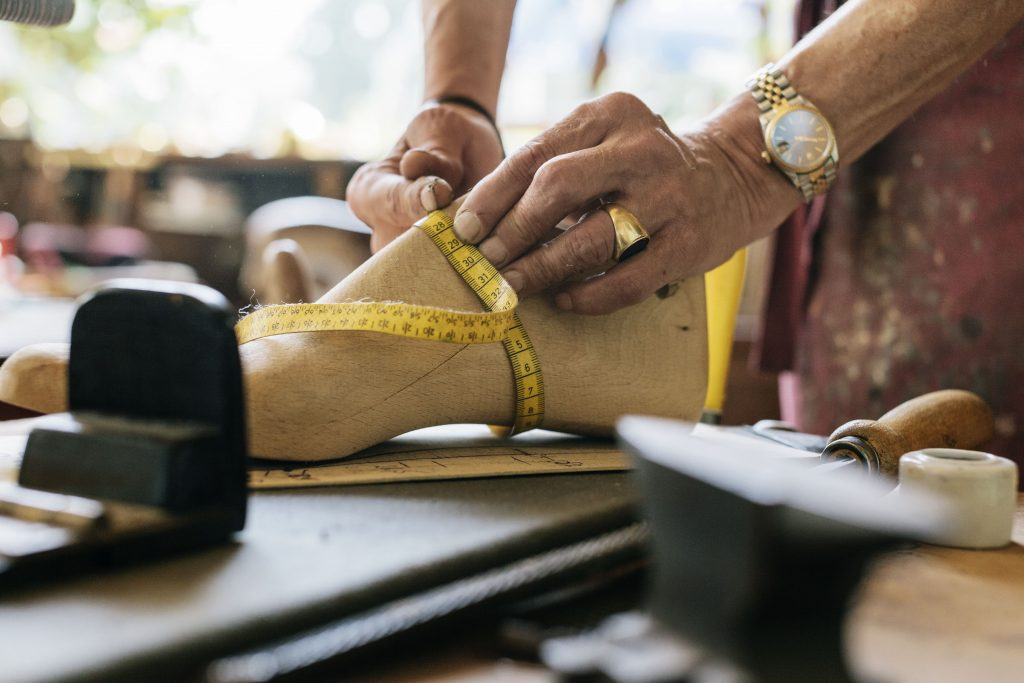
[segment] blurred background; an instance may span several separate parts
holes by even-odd
[[[361,162],[381,156],[395,141],[420,103],[422,75],[421,9],[417,0],[79,0],[72,24],[55,30],[0,24],[0,321],[28,300],[72,298],[106,276],[128,273],[203,281],[243,306],[253,296],[239,280],[247,218],[259,207],[279,198],[302,196],[344,198],[346,183]],[[498,116],[508,148],[517,146],[569,112],[578,102],[616,89],[634,92],[677,129],[700,119],[741,88],[747,75],[790,45],[793,0],[519,0]],[[754,253],[739,335],[756,323],[763,287],[765,244]],[[0,348],[27,340],[0,340]]]
[[[0,207],[23,225],[40,222],[74,226],[106,225],[137,227],[146,233],[160,258],[183,260],[199,270],[199,275],[237,301],[235,286],[241,225],[249,212],[275,198],[306,194],[343,198],[346,181],[360,161],[379,157],[391,146],[420,102],[422,76],[420,8],[416,0],[119,0],[78,0],[74,20],[67,28],[47,29],[0,25]],[[519,145],[590,97],[619,89],[635,92],[676,127],[700,118],[741,87],[747,74],[789,45],[792,0],[520,0],[498,115],[510,148]]]
[[[378,156],[389,146],[419,102],[422,63],[419,2],[407,0],[290,0],[285,9],[275,0],[79,0],[72,24],[55,30],[3,26],[0,30],[0,128],[5,138],[32,139],[43,149],[109,153],[124,165],[162,154],[209,157],[242,152],[264,159],[294,155],[309,159],[364,159]],[[620,88],[635,92],[672,122],[681,123],[703,115],[736,89],[753,68],[788,45],[791,2],[740,0],[520,0],[501,103],[502,124],[522,139],[562,116],[580,100]]]

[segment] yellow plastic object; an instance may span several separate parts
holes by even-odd
[[[705,275],[709,346],[709,372],[704,411],[701,421],[716,424],[720,422],[724,403],[727,378],[732,349],[736,321],[746,268],[747,251],[745,247],[738,251],[727,261]]]

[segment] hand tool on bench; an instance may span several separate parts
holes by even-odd
[[[895,476],[898,471],[900,457],[911,451],[935,447],[947,448],[976,449],[984,446],[993,437],[994,421],[992,411],[982,399],[969,391],[950,389],[932,392],[912,399],[890,410],[877,420],[857,419],[840,426],[827,438],[798,432],[773,421],[762,421],[751,427],[740,428],[746,433],[766,438],[786,446],[818,455],[823,470],[860,468],[871,473]]]
[[[246,450],[241,371],[233,327],[237,314],[222,295],[204,286],[135,280],[113,281],[83,301],[72,324],[69,371],[69,412],[47,418],[28,437],[17,485],[5,483],[0,490],[0,590],[27,580],[39,580],[224,542],[244,526],[246,513]]]
[[[823,466],[833,469],[847,469],[858,466],[870,472],[896,476],[900,456],[910,451],[935,447],[976,449],[991,439],[995,427],[992,412],[982,399],[971,392],[960,390],[942,390],[923,395],[897,406],[875,421],[859,419],[843,424],[827,438],[801,433],[781,422],[766,419],[745,430],[787,446],[820,454]],[[740,249],[727,261],[705,275],[707,301],[709,370],[707,393],[701,422],[714,425],[721,423],[736,320],[745,275],[746,249]]]
[[[876,421],[856,420],[846,423],[833,432],[821,456],[823,462],[856,463],[870,472],[894,475],[898,472],[900,457],[907,452],[934,447],[973,449],[981,447],[992,438],[994,431],[994,420],[991,408],[979,397],[969,391],[950,389],[929,393],[910,400],[889,411]]]

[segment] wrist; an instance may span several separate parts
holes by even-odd
[[[500,130],[497,125],[494,115],[480,102],[472,98],[460,95],[441,95],[424,100],[423,108],[437,106],[454,109],[462,114],[485,122],[493,130],[499,145],[504,158],[504,145]]]
[[[470,110],[482,116],[493,127],[497,130],[497,125],[494,111],[488,108],[479,100],[471,97],[454,94],[441,94],[434,97],[428,98],[424,102],[424,106],[435,105],[448,105],[455,106],[464,110]]]
[[[709,138],[722,154],[739,190],[739,207],[743,214],[744,223],[751,226],[758,234],[750,235],[751,240],[759,238],[779,225],[804,202],[802,194],[781,172],[764,162],[762,154],[765,150],[765,143],[759,119],[759,110],[753,98],[748,92],[742,92],[720,107],[705,124],[704,128]]]

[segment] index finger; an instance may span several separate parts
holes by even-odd
[[[586,103],[576,108],[570,115],[511,154],[491,173],[480,181],[468,194],[462,207],[455,216],[454,229],[459,238],[470,243],[477,243],[486,237],[525,193],[538,169],[551,158],[598,145],[607,131],[603,120],[597,115],[596,104]]]

